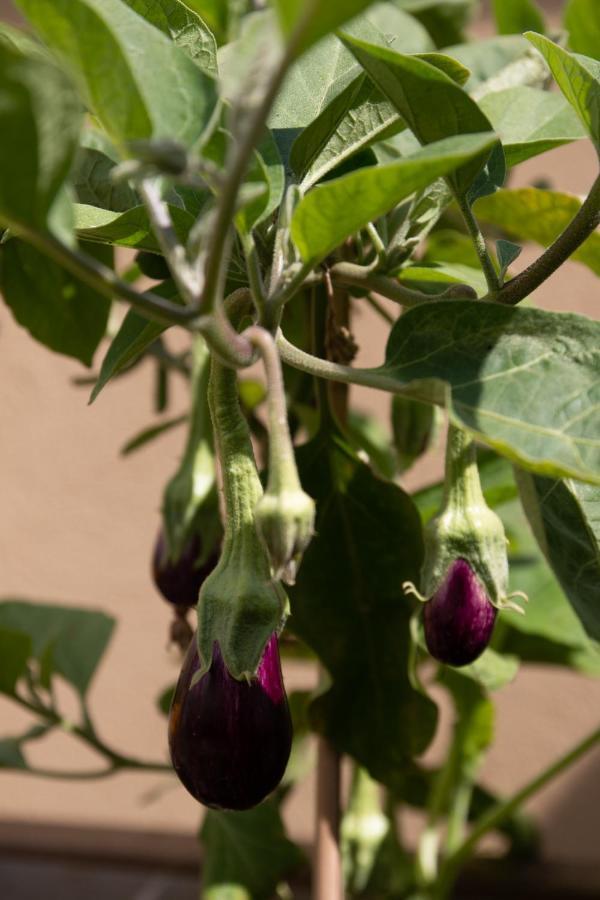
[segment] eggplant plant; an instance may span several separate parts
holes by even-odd
[[[472,42],[468,28],[478,0],[349,0],[340,4],[316,0],[14,0],[24,28],[0,27],[0,290],[16,321],[40,344],[94,368],[92,402],[146,359],[154,365],[156,422],[127,442],[127,453],[178,426],[187,429],[181,460],[163,492],[159,538],[148,552],[157,589],[176,611],[171,638],[186,651],[177,687],[164,693],[172,768],[194,799],[208,807],[201,831],[204,854],[202,898],[292,896],[293,873],[306,862],[283,828],[280,808],[310,763],[306,735],[318,735],[317,842],[313,878],[316,899],[445,900],[486,833],[500,831],[513,851],[533,855],[537,845],[521,807],[537,791],[600,742],[597,718],[586,737],[512,796],[494,796],[478,779],[493,736],[494,693],[514,679],[522,662],[566,666],[591,676],[600,674],[600,325],[588,317],[543,309],[543,286],[569,258],[600,274],[600,174],[584,199],[545,187],[511,188],[511,170],[525,161],[569,142],[589,141],[600,154],[600,50],[589,37],[600,29],[600,8],[583,0],[566,3],[564,30],[551,30],[534,0],[493,3],[498,36]],[[54,775],[99,778],[124,770],[171,772],[167,758],[134,759],[100,739],[86,696],[114,623],[105,613],[9,600],[0,603],[0,691],[36,717],[31,730],[0,740],[0,767],[49,775],[28,762],[27,743],[62,726],[103,760],[99,770]],[[440,437],[442,419],[447,422],[445,477],[409,494],[404,475]],[[360,314],[367,306],[389,326],[378,366],[353,365],[363,340]],[[421,759],[437,733],[439,687],[454,709],[454,728],[444,763],[433,769]],[[318,692],[286,696],[279,655],[299,657],[320,674]],[[352,384],[389,397],[389,425],[353,407]],[[80,695],[81,722],[65,722],[53,689],[55,678],[67,679]],[[426,812],[417,847],[405,847],[396,820],[406,806]],[[190,386],[186,415],[164,418],[177,377]],[[525,241],[542,245],[534,262],[518,271],[514,264]],[[354,768],[349,798],[340,804],[340,759]],[[264,386],[245,372],[258,361],[264,368]]]

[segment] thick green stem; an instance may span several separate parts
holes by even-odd
[[[491,293],[496,292],[500,289],[501,285],[498,275],[488,252],[485,240],[469,204],[466,197],[456,194],[455,196],[476,251],[483,271],[485,276],[488,289]]]
[[[462,509],[485,505],[477,464],[476,447],[472,437],[462,429],[450,424],[448,431],[446,450],[445,475],[443,509],[453,504],[457,509]]]
[[[527,297],[560,267],[600,225],[600,175],[595,181],[586,199],[572,220],[555,241],[541,256],[522,272],[499,289],[491,289],[489,294],[485,299],[492,300],[509,305],[515,305]]]
[[[243,331],[243,336],[259,349],[264,364],[268,388],[267,397],[269,424],[269,471],[268,492],[279,493],[284,490],[301,490],[289,427],[284,384],[280,358],[274,339],[265,329],[258,326],[253,326]]]
[[[408,288],[393,278],[374,272],[370,267],[362,266],[349,262],[338,262],[329,269],[329,274],[333,282],[362,288],[366,293],[373,292],[380,294],[406,307],[416,306],[439,298]]]
[[[452,854],[446,859],[440,874],[444,884],[451,885],[463,865],[473,854],[477,845],[483,836],[498,827],[533,796],[571,765],[592,749],[600,744],[600,729],[597,728],[567,753],[554,762],[540,774],[511,797],[499,802],[488,811],[474,826],[465,842]]]

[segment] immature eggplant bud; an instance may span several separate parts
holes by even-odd
[[[187,541],[178,560],[174,561],[169,557],[169,552],[164,531],[161,529],[157,537],[152,558],[152,574],[156,586],[164,598],[171,604],[178,607],[192,607],[197,604],[200,587],[218,562],[218,551],[213,552],[200,566],[198,562],[202,554],[202,543],[199,535],[195,534]]]
[[[174,695],[169,718],[169,743],[172,762],[179,779],[194,798],[207,806],[218,809],[241,810],[250,808],[261,802],[280,783],[290,755],[292,736],[292,725],[280,665],[277,637],[273,633],[265,648],[255,676],[249,680],[237,680],[228,672],[217,641],[214,645],[211,663],[207,671],[193,685],[194,677],[201,668],[195,639],[190,645]]]
[[[399,471],[404,472],[410,468],[416,460],[430,448],[435,441],[439,432],[439,426],[440,414],[436,407],[401,395],[394,395],[392,402],[392,427]]]
[[[431,655],[439,661],[454,666],[465,666],[478,658],[487,646],[491,637],[497,613],[497,609],[492,604],[483,585],[467,561],[459,558],[449,568],[444,579],[431,598],[423,606],[423,620],[426,645]]]
[[[294,584],[297,571],[304,553],[314,534],[315,508],[314,500],[299,487],[294,490],[284,489],[277,493],[267,490],[255,507],[255,519],[257,529],[263,540],[268,551],[275,579],[282,580],[287,584]]]

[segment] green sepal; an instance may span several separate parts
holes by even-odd
[[[429,599],[439,588],[452,564],[460,557],[466,560],[485,587],[490,603],[501,608],[507,599],[508,577],[507,542],[502,521],[486,504],[481,487],[474,443],[463,430],[450,426],[447,447],[444,502],[440,513],[429,522],[424,531],[425,555],[422,573],[422,592]]]

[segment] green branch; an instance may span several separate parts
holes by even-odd
[[[596,729],[573,748],[573,749],[553,763],[540,774],[511,797],[498,802],[476,822],[467,839],[454,853],[448,856],[442,867],[441,876],[445,882],[452,882],[460,868],[471,856],[483,836],[500,825],[534,795],[585,754],[600,743],[600,729]]]
[[[595,181],[586,199],[572,220],[550,247],[526,269],[498,290],[491,290],[489,295],[483,299],[492,300],[508,305],[515,305],[527,297],[556,271],[581,245],[596,229],[600,224],[600,175]]]
[[[488,289],[490,293],[497,292],[502,287],[497,273],[487,248],[485,240],[478,223],[466,198],[457,194],[456,193],[455,197],[470,235],[482,269],[485,276]]]

